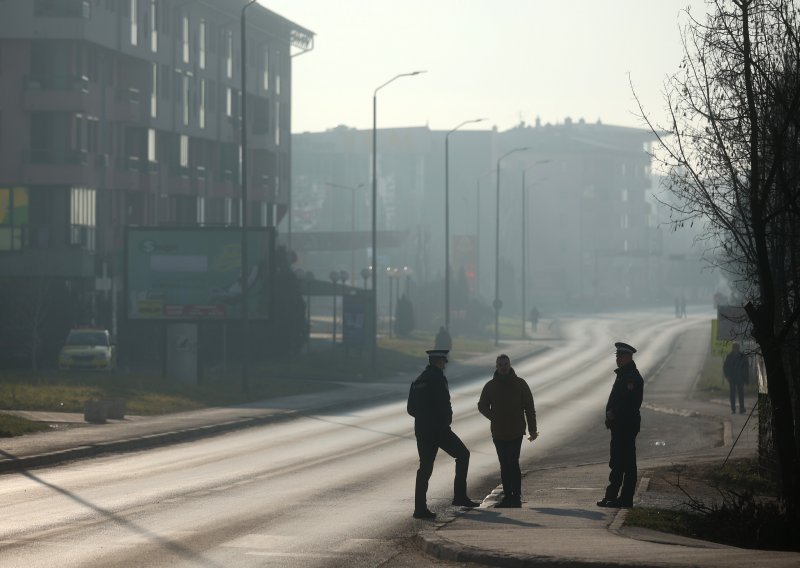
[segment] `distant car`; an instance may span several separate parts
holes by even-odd
[[[74,329],[69,332],[65,343],[60,352],[58,362],[59,370],[65,371],[74,370],[87,370],[110,371],[114,370],[116,366],[116,348],[108,331],[104,329]]]

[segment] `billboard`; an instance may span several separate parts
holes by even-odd
[[[372,298],[371,294],[360,293],[352,295],[342,295],[343,315],[342,331],[344,344],[348,346],[363,348],[371,345],[373,323],[371,302]]]
[[[127,318],[139,320],[165,320],[174,321],[227,320],[242,319],[241,252],[241,230],[237,228],[164,228],[126,227],[125,240],[125,306]],[[247,238],[248,265],[247,286],[248,318],[263,319],[268,317],[269,250],[273,233],[267,228],[249,228]]]

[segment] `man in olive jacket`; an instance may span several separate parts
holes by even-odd
[[[478,410],[490,420],[492,437],[499,460],[504,497],[495,507],[510,508],[521,508],[521,471],[519,462],[522,440],[526,431],[526,418],[530,441],[535,440],[538,436],[535,407],[531,391],[525,380],[517,376],[511,365],[509,356],[502,354],[496,358],[496,370],[493,377],[483,388],[478,404]]]
[[[643,399],[644,381],[633,360],[636,349],[625,343],[615,342],[617,370],[615,369],[616,378],[607,403],[605,425],[611,432],[610,455],[609,466],[611,470],[604,498],[596,503],[601,507],[629,508],[633,507],[633,498],[638,477],[635,442],[641,423],[640,409]]]
[[[427,508],[426,495],[436,456],[440,448],[455,459],[454,497],[452,502],[453,506],[478,507],[479,503],[472,501],[467,495],[467,476],[470,452],[450,427],[453,415],[447,379],[444,374],[449,350],[443,349],[426,350],[429,358],[429,364],[419,377],[413,382],[410,388],[407,409],[408,413],[415,418],[415,433],[420,464],[416,475],[414,519],[433,519],[436,515]]]

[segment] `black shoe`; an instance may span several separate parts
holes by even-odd
[[[473,501],[467,497],[463,497],[461,498],[457,498],[453,499],[452,504],[453,506],[457,506],[473,508],[479,507],[480,503]]]
[[[617,502],[618,504],[618,499],[603,498],[595,504],[599,507],[618,507]]]
[[[736,408],[732,409],[732,414],[736,414],[736,409],[734,409]]]
[[[633,504],[632,500],[618,499],[616,502],[616,507],[620,508],[627,509],[633,508]]]
[[[741,414],[745,414],[746,412],[744,408],[743,408],[741,409],[740,409],[739,413]]]
[[[414,510],[413,517],[417,519],[434,519],[436,516],[436,514],[426,508],[422,510]]]
[[[521,508],[521,499],[513,497],[505,498],[505,496],[502,500],[495,505],[495,508]]]

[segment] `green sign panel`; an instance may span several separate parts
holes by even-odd
[[[241,230],[226,228],[144,228],[130,227],[126,229],[125,262],[126,276],[125,281],[127,317],[131,319],[172,320],[215,320],[238,319],[242,318],[241,247]],[[266,229],[248,229],[247,248],[248,265],[247,284],[248,318],[263,319],[268,316],[268,271],[271,233]]]

